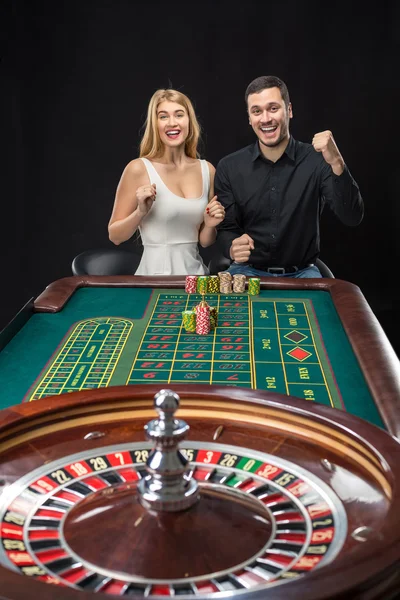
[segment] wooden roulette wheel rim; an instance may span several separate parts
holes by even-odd
[[[188,422],[191,428],[187,443],[212,449],[219,445],[223,448],[243,449],[244,455],[260,452],[297,467],[333,490],[346,512],[346,535],[332,560],[293,580],[232,592],[232,597],[247,600],[266,598],[273,600],[340,598],[390,599],[394,597],[399,586],[400,534],[400,488],[400,447],[398,442],[387,433],[351,415],[320,405],[274,393],[236,388],[177,384],[169,386],[182,398],[178,416]],[[85,453],[102,447],[112,447],[144,439],[143,425],[154,418],[153,399],[160,386],[153,384],[117,387],[73,393],[15,406],[1,411],[0,442],[0,476],[3,493],[0,500],[3,504],[9,489],[29,473],[77,452]],[[19,600],[36,597],[46,600],[62,600],[131,597],[46,584],[0,565],[1,597],[7,600]],[[226,591],[222,594],[195,594],[192,599],[230,597],[230,593]]]

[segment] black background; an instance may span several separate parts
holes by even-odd
[[[1,6],[2,139],[1,184],[1,295],[0,328],[29,300],[55,279],[70,275],[73,256],[89,248],[111,246],[106,232],[117,184],[124,166],[136,156],[148,102],[155,89],[172,86],[186,93],[192,100],[204,131],[202,155],[215,165],[221,157],[253,141],[254,135],[247,120],[243,98],[246,85],[259,75],[277,75],[287,83],[293,106],[291,133],[299,140],[310,142],[315,132],[331,129],[337,143],[363,195],[366,212],[362,224],[355,228],[344,227],[328,210],[323,214],[321,256],[337,277],[358,284],[399,354],[394,282],[400,265],[399,194],[395,184],[398,167],[399,66],[397,62],[400,16],[396,0],[372,5],[357,2],[289,1],[276,3],[256,0],[208,2],[179,2],[119,0],[43,1],[4,0]]]

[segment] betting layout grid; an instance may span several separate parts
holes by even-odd
[[[254,387],[254,377],[252,356],[251,331],[249,324],[250,303],[247,295],[234,296],[230,295],[166,294],[160,293],[157,300],[142,339],[129,376],[128,383],[151,382],[191,382],[210,384],[239,384],[243,387]],[[193,310],[204,299],[209,305],[218,308],[218,327],[205,336],[185,331],[182,325],[182,311]]]
[[[150,382],[219,384],[270,390],[311,400],[317,400],[328,405],[342,407],[342,400],[320,337],[312,305],[309,300],[275,299],[269,297],[234,294],[167,294],[160,292],[142,339],[127,382],[129,384]],[[203,300],[218,310],[218,326],[207,335],[200,335],[184,331],[181,316],[183,310],[191,310]]]
[[[265,389],[321,402],[336,407],[343,406],[319,333],[311,300],[275,299],[270,295],[250,296],[246,294],[212,294],[206,295],[175,293],[171,290],[153,291],[154,301],[143,316],[146,323],[142,337],[135,344],[136,350],[132,352],[131,339],[139,334],[137,324],[129,319],[114,317],[89,319],[75,324],[68,333],[26,396],[28,401],[48,396],[83,389],[103,387],[114,384],[112,380],[117,369],[121,369],[121,357],[129,352],[129,359],[126,363],[126,376],[118,381],[125,384],[175,382],[231,385],[256,389]],[[182,311],[193,308],[203,299],[218,310],[218,327],[205,336],[186,332],[182,326]]]

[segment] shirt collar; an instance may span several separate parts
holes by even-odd
[[[289,142],[283,154],[286,154],[290,160],[295,161],[296,147],[296,143],[293,137],[290,136]],[[257,158],[266,158],[262,154],[260,148],[258,140],[257,140],[254,145],[252,153],[252,159],[253,163]]]

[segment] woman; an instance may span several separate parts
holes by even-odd
[[[136,275],[169,275],[204,274],[208,272],[198,251],[198,241],[204,247],[211,245],[216,239],[216,226],[224,219],[225,211],[214,195],[213,186],[215,170],[211,163],[197,158],[197,145],[199,140],[200,128],[192,104],[186,95],[172,89],[156,91],[149,103],[145,132],[140,145],[140,158],[132,161],[125,168],[118,186],[113,210],[108,228],[110,240],[117,245],[127,240],[139,229],[144,247],[143,255]]]

